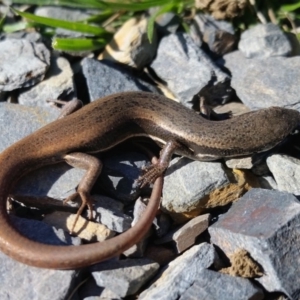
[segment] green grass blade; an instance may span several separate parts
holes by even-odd
[[[290,12],[295,11],[295,10],[300,8],[300,2],[298,2],[298,3],[286,5],[281,6],[281,8],[283,11]]]
[[[117,10],[121,10],[138,11],[147,9],[151,7],[165,5],[171,2],[174,3],[179,3],[184,0],[172,0],[174,1],[166,0],[132,0],[128,1],[114,0],[108,0],[104,1],[98,0],[85,0],[87,1],[81,0],[16,0],[12,3],[20,4],[43,5],[53,5],[73,7],[82,8],[108,9]]]
[[[25,12],[22,12],[18,10],[14,9],[12,9],[15,13],[25,18],[35,22],[38,23],[52,27],[58,27],[70,30],[99,36],[105,34],[107,34],[107,31],[100,27],[91,25],[85,24],[81,22],[74,22],[56,19],[45,17],[37,16],[33,14]]]
[[[16,0],[12,2],[15,4],[19,4],[38,5],[43,6],[43,5],[64,6],[76,8],[86,8],[101,9],[105,9],[106,5],[105,4],[101,4],[101,2],[96,0]]]
[[[0,20],[0,33],[2,31],[6,17],[6,14],[4,15],[3,16]]]
[[[104,39],[90,39],[70,38],[54,38],[52,42],[52,45],[53,49],[64,51],[70,51],[74,52],[79,51],[93,51],[102,48],[106,45],[108,41]]]

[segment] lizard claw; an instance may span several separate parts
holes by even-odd
[[[79,217],[82,213],[85,207],[87,206],[89,210],[89,219],[91,220],[93,216],[92,212],[93,208],[93,200],[90,195],[90,194],[83,191],[77,191],[66,198],[63,202],[65,204],[68,202],[78,200],[76,199],[80,199],[81,200],[81,204],[77,212],[74,222],[70,231],[71,235],[74,231],[74,229],[78,220]]]
[[[157,164],[153,164],[149,166],[143,167],[142,170],[143,175],[138,178],[137,181],[137,182],[141,189],[142,188],[146,186],[148,184],[154,183],[154,182],[156,179],[157,178],[163,174],[166,169],[166,166],[165,166],[159,162]]]

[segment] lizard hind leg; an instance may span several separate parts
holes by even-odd
[[[76,152],[68,154],[63,157],[66,162],[70,165],[74,167],[86,170],[86,172],[79,184],[76,192],[72,194],[64,200],[64,203],[77,199],[81,199],[81,205],[77,212],[76,217],[71,229],[71,233],[73,232],[79,217],[86,206],[88,207],[89,211],[89,218],[92,219],[93,213],[93,200],[90,194],[92,188],[97,179],[101,172],[103,164],[100,160],[95,157],[85,153]]]

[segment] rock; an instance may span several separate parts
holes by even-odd
[[[237,51],[224,55],[225,67],[228,68],[232,75],[232,86],[236,91],[237,95],[245,105],[254,110],[274,106],[280,106],[300,110],[299,96],[300,92],[300,86],[294,78],[300,78],[300,56],[290,57],[272,57],[264,59],[247,59],[238,51]]]
[[[30,173],[19,181],[16,187],[13,191],[13,195],[41,196],[40,197],[46,196],[61,199],[66,197],[74,191],[85,171],[79,169],[71,168],[65,164],[57,164],[44,167]],[[54,109],[36,108],[26,107],[19,105],[3,103],[0,103],[0,129],[1,133],[0,146],[0,151],[2,151],[17,141],[57,118],[59,111]],[[10,129],[12,128],[6,124],[13,124],[14,130]]]
[[[144,255],[145,257],[150,259],[156,262],[161,266],[167,265],[169,263],[173,260],[178,256],[173,249],[160,245],[148,245]]]
[[[83,73],[85,77],[87,84],[91,101],[95,100],[102,97],[119,92],[130,91],[143,91],[154,92],[158,93],[156,88],[141,78],[142,76],[137,77],[134,73],[134,71],[119,64],[106,60],[98,61],[93,59],[83,58],[82,65]]]
[[[264,299],[263,291],[249,280],[219,273],[210,270],[202,269],[193,285],[187,289],[185,293],[181,295],[180,300],[196,300],[201,299],[220,300],[218,299],[227,300],[233,300],[231,299],[240,300],[255,300]]]
[[[106,45],[104,50],[98,57],[99,60],[107,59],[110,60],[141,69],[147,65],[150,64],[156,52],[157,44],[156,33],[154,29],[153,39],[151,43],[148,38],[147,33],[148,20],[145,18],[131,18],[123,24],[119,30],[115,33],[110,43]]]
[[[159,268],[158,264],[148,259],[129,259],[117,261],[112,260],[101,263],[92,267],[91,270],[92,275],[96,282],[98,286],[104,287],[112,291],[120,297],[123,297],[135,294],[147,280],[153,276]]]
[[[141,153],[131,152],[119,152],[118,154],[112,155],[108,157],[103,159],[103,169],[100,175],[100,184],[103,189],[112,197],[120,200],[125,203],[129,203],[135,200],[139,196],[140,192],[135,181],[141,174],[141,168],[146,165],[148,161],[147,157]]]
[[[278,190],[292,193],[296,196],[300,196],[300,160],[286,155],[275,154],[268,157],[267,160],[267,164],[270,170],[274,177]]]
[[[226,161],[226,165],[228,168],[235,169],[251,169],[253,166],[252,159],[251,155],[250,157],[235,158],[231,158],[224,160]]]
[[[89,300],[121,300],[121,298],[117,294],[110,290],[102,287],[97,286],[93,278],[90,278],[80,287],[78,295],[74,295],[74,300],[82,300],[80,299]]]
[[[104,225],[110,229],[116,232],[121,233],[127,230],[131,227],[132,218],[129,216],[123,213],[123,207],[124,207],[123,203],[117,201],[111,198],[101,195],[93,195],[94,203],[93,208],[96,213],[94,217],[94,221],[100,223]]]
[[[157,30],[157,31],[161,37],[162,36],[172,33],[174,34],[180,26],[181,25],[181,21],[180,16],[173,12],[166,12],[156,17],[155,22]],[[153,7],[149,9],[150,16],[151,15],[152,15],[158,11],[160,7]]]
[[[201,89],[207,85],[212,78],[212,72],[214,72],[216,79],[216,83],[222,82],[229,77],[220,70],[200,48],[198,48],[189,35],[181,33],[175,33],[162,38],[158,47],[156,58],[152,62],[151,67],[159,78],[165,82],[165,83],[177,99],[187,107],[192,107],[192,99]],[[179,77],[178,74],[182,74]]]
[[[2,40],[9,39],[24,39],[30,41],[28,42],[37,43],[41,43],[43,40],[43,38],[41,34],[37,32],[31,32],[17,31],[19,32],[6,33],[5,35],[3,34],[0,39]]]
[[[23,105],[34,106],[49,106],[54,104],[46,102],[48,100],[64,99],[68,99],[75,98],[76,96],[75,90],[73,82],[73,73],[69,63],[67,59],[60,57],[55,56],[51,58],[51,64],[49,69],[44,80],[38,84],[28,89],[21,91],[18,98],[18,102]]]
[[[259,24],[247,30],[242,33],[238,47],[241,52],[248,58],[265,58],[273,56],[289,56],[292,51],[292,46],[288,38],[279,26],[271,23],[265,24]]]
[[[261,268],[252,258],[247,251],[243,249],[239,249],[229,257],[230,259],[230,267],[224,268],[220,270],[221,273],[228,274],[232,276],[237,276],[247,278],[254,278],[263,276],[263,273]]]
[[[228,102],[230,103],[226,103],[223,105],[215,107],[214,110],[217,114],[231,113],[233,117],[234,116],[235,116],[249,112],[250,110],[247,106],[242,103],[238,102]]]
[[[0,297],[2,299],[18,300],[19,299],[46,300],[61,299],[65,299],[68,297],[70,290],[74,289],[77,270],[71,270],[65,271],[44,269],[32,267],[20,263],[8,257],[1,252],[0,253],[0,272],[1,276]]]
[[[43,79],[50,64],[50,51],[41,43],[32,43],[25,39],[20,40],[8,39],[9,40],[0,41],[0,59],[1,63],[0,74],[0,91],[12,91],[19,88],[32,86]]]
[[[167,266],[157,280],[147,289],[141,293],[138,299],[141,300],[147,299],[148,300],[164,299],[173,300],[178,299],[197,279],[202,269],[208,268],[218,261],[218,257],[213,246],[206,243],[196,245],[174,260]]]
[[[187,158],[174,158],[167,170],[164,180],[163,195],[162,205],[163,210],[168,212],[175,219],[183,221],[187,216],[192,217],[200,214],[204,209],[208,199],[204,197],[206,196],[215,190],[222,188],[230,183],[230,182],[221,164],[222,163],[217,163],[193,161]]]
[[[79,237],[87,241],[96,242],[100,242],[110,238],[116,234],[105,226],[101,224],[90,221],[80,216],[79,217],[73,230],[74,234]],[[72,214],[64,212],[55,212],[44,217],[44,221],[49,224],[58,228],[62,228],[65,231],[70,232],[72,229],[76,218],[76,214]]]
[[[65,231],[61,229],[57,229],[41,221],[25,219],[23,218],[19,218],[14,216],[10,216],[13,226],[25,236],[32,240],[42,243],[60,246],[73,245],[77,246],[81,244],[80,238],[76,237],[72,237]]]
[[[256,280],[260,282],[267,291],[280,291],[286,294],[290,299],[298,299],[300,295],[299,280],[297,274],[300,266],[298,260],[299,239],[298,228],[300,225],[300,205],[297,199],[292,195],[288,193],[258,189],[252,189],[233,205],[229,211],[225,214],[214,224],[209,229],[212,243],[216,244],[228,257],[239,249],[245,249],[258,264],[262,267],[264,275]]]
[[[202,39],[206,44],[211,52],[217,55],[223,55],[232,51],[236,48],[237,40],[234,34],[234,29],[231,23],[221,20],[217,20],[210,15],[200,13],[195,16],[192,23],[191,28],[191,35],[196,44],[200,47],[202,43]]]
[[[174,241],[176,245],[176,249],[177,253],[181,253],[187,249],[191,246],[195,244],[195,241],[198,236],[208,228],[210,218],[210,214],[205,214],[194,218],[188,222],[184,225],[171,231],[165,236],[155,241],[156,244],[160,244],[167,243],[171,241]]]

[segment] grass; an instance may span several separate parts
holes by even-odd
[[[0,16],[0,31],[8,33],[23,30],[29,28],[34,28],[41,33],[52,37],[52,44],[54,49],[66,51],[78,51],[95,50],[103,48],[110,40],[115,30],[123,24],[126,20],[134,15],[142,14],[146,10],[152,7],[158,7],[157,11],[149,17],[147,32],[149,40],[152,41],[155,25],[155,21],[158,16],[167,12],[173,12],[178,15],[183,27],[188,31],[189,25],[186,21],[186,16],[195,14],[194,0],[108,0],[104,1],[98,0],[18,0],[13,2],[12,11],[22,19],[12,24],[6,24],[6,16]],[[297,28],[297,23],[300,18],[300,1],[279,1],[249,0],[249,9],[245,9],[245,15],[232,21],[237,30],[243,30],[253,24],[260,22],[270,21],[280,24],[284,30],[289,31]],[[74,8],[93,9],[93,15],[85,20],[74,22],[39,16],[32,13],[31,7],[40,6],[44,5],[61,6]],[[57,28],[61,28],[82,33],[82,38],[68,38],[56,37],[55,33]],[[29,10],[25,11],[14,8],[15,4],[21,4],[29,6]]]

